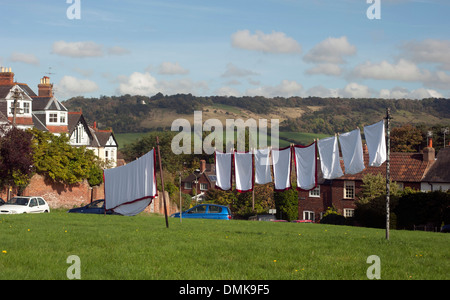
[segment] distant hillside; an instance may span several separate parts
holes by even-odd
[[[143,132],[157,130],[169,129],[174,119],[183,118],[188,120],[193,124],[193,110],[203,110],[203,121],[212,118],[217,118],[225,124],[226,119],[273,119],[280,119],[280,131],[332,134],[339,132],[344,132],[376,122],[383,118],[386,113],[386,107],[390,107],[393,118],[392,122],[395,127],[406,123],[417,124],[423,124],[427,126],[441,125],[450,126],[450,99],[434,99],[412,100],[404,99],[394,100],[378,99],[328,98],[310,97],[306,98],[296,97],[285,98],[281,97],[267,98],[259,96],[251,97],[227,97],[223,96],[197,97],[190,94],[180,94],[168,96],[159,93],[152,97],[138,96],[129,95],[94,98],[74,97],[63,103],[71,111],[77,111],[82,110],[88,122],[97,121],[98,126],[102,128],[111,127],[117,133]]]

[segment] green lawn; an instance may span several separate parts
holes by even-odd
[[[0,279],[67,279],[66,271],[72,264],[66,262],[69,255],[78,255],[81,261],[81,279],[297,279],[367,279],[366,272],[370,264],[365,262],[370,255],[379,255],[381,262],[381,279],[450,279],[450,254],[448,250],[450,234],[403,231],[391,231],[391,241],[384,241],[384,230],[330,225],[259,222],[246,221],[190,220],[169,219],[170,229],[165,228],[164,217],[143,214],[133,217],[71,214],[60,211],[54,211],[49,214],[29,215],[0,215]]]

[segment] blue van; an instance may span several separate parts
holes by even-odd
[[[214,204],[202,204],[195,206],[186,211],[182,213],[182,218],[216,219],[227,220],[232,219],[231,211],[228,207],[220,205]],[[181,217],[179,212],[171,215],[171,217],[177,218]]]

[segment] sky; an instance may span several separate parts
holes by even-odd
[[[450,97],[450,1],[446,0],[234,0],[132,0],[128,1],[108,0],[0,0],[2,26],[0,26],[0,66],[11,68],[17,81],[26,83],[36,92],[40,77],[49,76],[54,84],[56,97],[63,101],[75,96],[96,97],[128,94],[152,96],[159,92],[168,95],[187,92],[197,96],[251,96],[280,97],[301,96],[372,98],[407,98]]]

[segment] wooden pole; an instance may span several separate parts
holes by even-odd
[[[387,144],[386,166],[386,240],[389,240],[390,220],[390,118],[391,120],[390,112],[390,108],[386,108],[386,120]]]
[[[159,137],[157,136],[156,138],[158,155],[159,159],[160,173],[162,189],[162,196],[164,207],[165,220],[166,224],[166,228],[169,228],[168,218],[167,211],[166,203],[165,199],[165,195],[164,182],[162,166],[161,159],[159,143]]]

